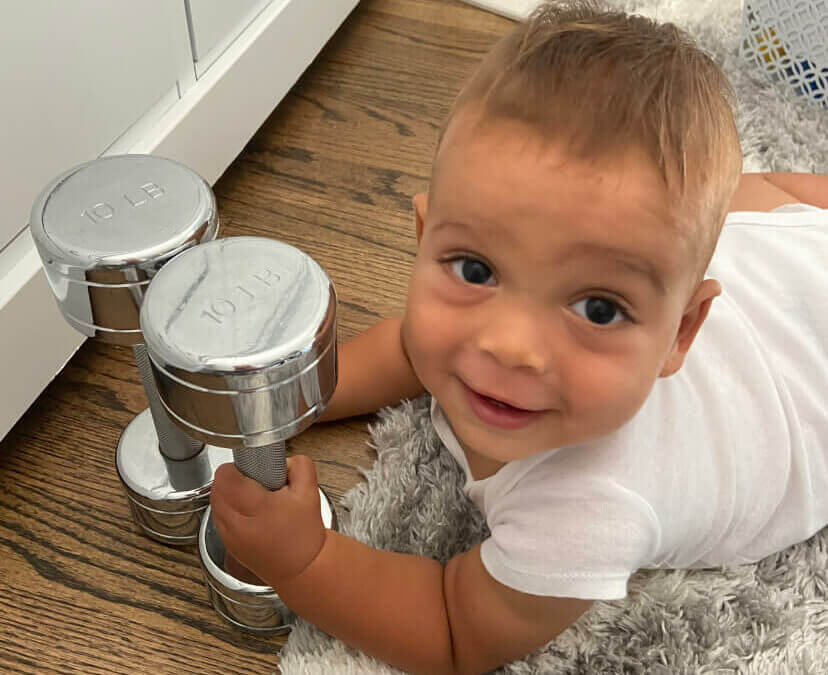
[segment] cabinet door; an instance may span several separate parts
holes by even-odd
[[[192,45],[192,49],[197,74],[199,78],[224,50],[261,11],[269,4],[271,0],[235,0],[231,2],[224,0],[186,0]]]
[[[44,185],[58,173],[78,163],[98,157],[161,99],[177,100],[177,79],[192,68],[189,40],[182,10],[173,0],[143,0],[139,2],[110,2],[106,0],[73,0],[67,3],[50,0],[28,0],[3,4],[0,25],[0,145],[3,151],[0,160],[0,250],[27,225],[32,202]]]

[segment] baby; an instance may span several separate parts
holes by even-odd
[[[358,649],[413,673],[478,673],[527,655],[569,627],[596,600],[625,598],[628,578],[639,569],[710,567],[753,562],[811,536],[828,523],[828,323],[823,309],[828,280],[828,177],[792,174],[743,175],[727,80],[713,61],[673,26],[579,4],[543,7],[495,46],[460,92],[441,135],[428,194],[413,197],[418,247],[403,318],[382,321],[340,348],[339,384],[322,421],[368,413],[428,391],[434,428],[467,475],[464,490],[485,515],[492,536],[444,565],[424,557],[380,551],[322,527],[314,466],[306,456],[288,459],[288,486],[271,494],[227,464],[216,472],[211,501],[215,523],[228,550],[275,590],[298,615]]]

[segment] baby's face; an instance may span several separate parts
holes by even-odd
[[[408,354],[423,385],[439,402],[470,459],[488,475],[504,463],[551,448],[583,442],[611,432],[629,420],[644,402],[672,347],[692,282],[685,239],[672,224],[667,193],[655,168],[638,154],[591,164],[568,158],[557,145],[545,143],[519,122],[500,121],[474,126],[474,111],[461,112],[449,126],[439,152],[427,204],[424,195],[416,198],[419,248],[410,283],[403,329]],[[500,408],[480,398],[482,392],[530,413]]]

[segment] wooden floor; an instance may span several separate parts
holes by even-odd
[[[284,638],[253,638],[223,624],[208,603],[195,549],[166,547],[141,535],[132,522],[114,464],[114,449],[124,427],[147,405],[130,350],[87,342],[0,445],[0,673],[274,673]],[[426,187],[438,128],[461,82],[492,43],[512,25],[507,20],[453,0],[364,0],[215,186],[222,225],[221,236],[258,235],[281,239],[309,253],[329,272],[338,292],[339,341],[343,342],[380,319],[401,314],[416,244],[410,198]],[[367,427],[373,415],[311,428],[291,443],[290,451],[313,457],[321,483],[335,501],[360,480],[358,469],[374,463]]]

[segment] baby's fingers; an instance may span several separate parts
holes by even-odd
[[[314,463],[312,459],[303,455],[295,455],[287,459],[287,485],[293,491],[300,493],[317,494],[318,484]]]
[[[231,463],[224,463],[216,469],[211,490],[210,501],[214,511],[232,510],[244,515],[253,515],[262,509],[264,501],[269,493],[268,490],[255,481],[245,476]]]
[[[214,505],[211,517],[226,552],[242,562],[249,563],[247,552],[249,545],[250,531],[249,518],[231,509],[221,508],[216,509]]]

